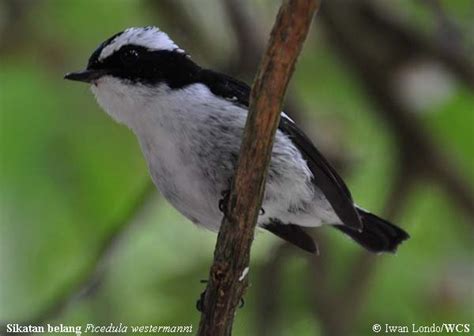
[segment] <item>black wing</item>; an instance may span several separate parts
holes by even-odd
[[[318,249],[316,244],[310,235],[304,231],[303,227],[293,224],[284,224],[280,222],[271,220],[270,223],[263,226],[264,228],[277,236],[293,244],[310,253],[318,254]]]
[[[313,175],[313,182],[324,194],[340,219],[347,226],[358,230],[362,230],[362,223],[356,210],[350,192],[342,179],[304,133],[291,120],[282,114],[279,125],[279,130],[289,137],[295,146],[300,150],[310,169]],[[249,106],[250,88],[248,85],[231,77],[209,70],[203,70],[200,71],[199,81],[207,85],[214,94],[229,100],[233,101],[237,104],[247,107]]]
[[[338,216],[345,225],[358,230],[362,230],[362,223],[356,209],[350,192],[342,179],[335,170],[302,131],[287,117],[282,115],[280,120],[279,129],[288,136],[295,146],[300,150],[310,169],[313,175],[313,182],[323,193],[331,205]]]
[[[245,83],[241,81],[235,79],[231,77],[211,70],[204,69],[200,71],[199,78],[199,82],[203,83],[216,95],[234,102],[239,105],[247,107],[249,106],[250,91],[250,87]]]

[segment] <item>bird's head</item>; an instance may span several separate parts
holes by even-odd
[[[181,49],[171,40],[167,34],[155,27],[150,26],[141,28],[129,28],[112,36],[99,45],[99,46],[92,54],[89,59],[86,69],[78,72],[73,72],[66,74],[65,79],[80,81],[93,84],[97,84],[101,78],[109,76],[129,82],[147,84],[155,84],[161,81],[167,81],[174,73],[179,72],[179,68],[191,62],[185,52]]]
[[[125,122],[121,116],[117,115],[117,111],[127,109],[128,111],[141,108],[130,105],[138,105],[139,101],[154,94],[159,88],[179,88],[193,81],[194,76],[198,73],[200,68],[191,60],[189,56],[172,41],[167,34],[155,27],[145,27],[141,28],[129,28],[105,40],[90,56],[86,69],[76,72],[72,72],[65,75],[65,79],[84,82],[91,84],[92,90],[101,106],[118,121]]]

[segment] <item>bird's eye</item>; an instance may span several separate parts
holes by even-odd
[[[139,58],[139,54],[137,50],[133,49],[129,49],[122,53],[120,57],[123,64],[127,66],[129,66],[135,64]]]

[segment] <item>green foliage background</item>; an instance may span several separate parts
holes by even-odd
[[[1,43],[0,65],[0,322],[30,321],[63,296],[94,269],[104,244],[115,231],[123,229],[121,221],[137,196],[149,182],[147,170],[135,139],[129,130],[111,121],[100,109],[86,86],[63,81],[63,73],[82,68],[88,56],[103,39],[129,26],[157,25],[166,30],[174,20],[143,1],[81,0],[30,1],[19,22],[0,14]],[[198,281],[207,277],[216,236],[193,226],[156,194],[125,229],[101,267],[101,282],[89,293],[73,300],[52,319],[41,322],[72,325],[120,323],[129,324],[193,324],[196,329],[200,318],[194,304],[205,286]],[[370,335],[372,323],[408,325],[449,322],[472,323],[474,314],[473,223],[431,179],[417,184],[397,222],[409,231],[412,237],[395,255],[381,255],[361,314],[353,331],[353,335]],[[309,113],[305,116],[310,134],[320,142],[330,137],[353,164],[346,178],[355,198],[364,207],[380,213],[390,189],[396,163],[393,137],[382,120],[377,118],[370,101],[357,81],[337,59],[316,27],[306,46],[293,79],[293,91]],[[423,109],[419,116],[474,187],[474,95],[465,87],[452,82],[448,94]],[[281,306],[277,324],[281,335],[314,335],[320,333],[320,324],[311,307],[308,286],[318,287],[318,279],[308,280],[308,261],[304,254],[297,252],[284,260],[281,292],[275,293]],[[203,21],[203,30],[215,43],[213,48],[203,50],[186,39],[187,32],[172,38],[205,66],[216,67],[233,55],[233,37],[223,18],[219,2],[195,0],[189,10]],[[254,335],[259,318],[256,307],[265,264],[279,241],[266,233],[259,233],[254,244],[250,279],[252,284],[246,296],[246,306],[237,313],[235,335]],[[321,228],[330,243],[321,253],[329,263],[330,284],[337,291],[348,277],[348,266],[361,248],[331,229]],[[406,19],[427,31],[434,20],[423,6],[407,0],[398,2]],[[473,11],[470,1],[443,1],[452,16],[465,25]],[[256,1],[255,8],[261,12],[261,25],[268,33],[278,5],[269,1]],[[0,2],[0,13],[6,13],[7,2]]]

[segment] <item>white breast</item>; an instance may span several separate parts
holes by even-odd
[[[169,89],[165,84],[153,89],[147,87],[131,86],[124,88],[123,84],[114,78],[103,78],[92,90],[103,109],[117,121],[126,124],[136,134],[149,167],[150,174],[156,186],[167,200],[189,219],[210,229],[217,230],[222,214],[218,208],[220,193],[215,191],[228,187],[212,185],[203,180],[201,167],[203,163],[201,158],[196,157],[196,148],[206,146],[201,137],[205,120],[213,110],[221,108],[208,106],[212,93],[202,84],[191,85],[185,89],[177,91]]]
[[[233,173],[233,161],[240,146],[241,132],[244,127],[247,111],[224,99],[217,99],[204,84],[193,84],[179,90],[173,90],[163,84],[155,88],[133,85],[127,86],[115,79],[104,77],[93,90],[99,103],[113,118],[131,128],[138,138],[154,182],[162,194],[171,204],[192,221],[213,230],[217,230],[223,217],[218,207],[221,192],[229,188],[229,181]],[[266,223],[270,217],[279,218],[286,222],[309,226],[315,226],[331,217],[333,212],[328,202],[323,196],[315,198],[315,189],[310,181],[311,173],[299,152],[285,135],[278,131],[275,141],[264,203],[265,214],[259,218],[259,223]],[[288,211],[303,206],[308,206],[306,213],[299,213]],[[222,131],[222,125],[226,125],[226,131]]]

